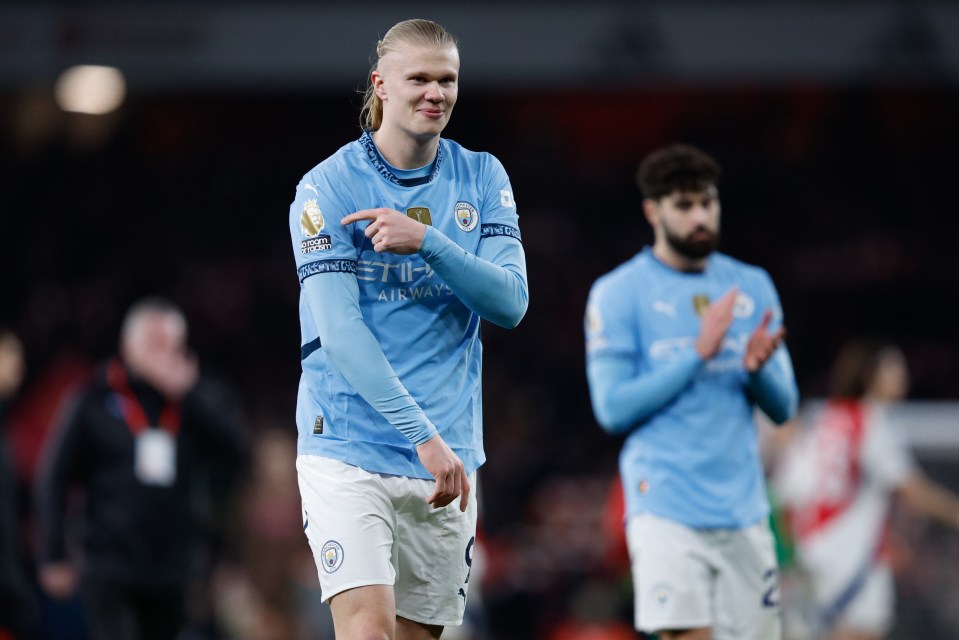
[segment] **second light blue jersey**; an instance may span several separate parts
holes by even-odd
[[[290,212],[290,227],[301,289],[302,372],[297,404],[298,452],[335,458],[373,472],[425,478],[431,477],[418,460],[414,445],[357,392],[325,354],[302,282],[331,273],[355,274],[363,319],[404,387],[464,463],[468,474],[485,462],[482,440],[480,316],[470,310],[420,255],[377,254],[364,234],[368,221],[342,226],[341,218],[356,211],[382,207],[394,209],[432,227],[469,254],[480,254],[481,242],[519,237],[518,220],[510,182],[500,163],[491,154],[468,151],[452,141],[441,139],[434,164],[418,177],[405,179],[382,160],[369,133],[363,135],[308,172],[299,184]]]
[[[780,301],[767,272],[719,253],[711,255],[703,272],[680,272],[665,265],[647,248],[594,284],[587,306],[587,360],[616,359],[632,377],[654,377],[665,372],[679,381],[671,398],[648,398],[657,409],[621,431],[629,431],[619,459],[628,516],[644,511],[700,528],[749,526],[767,515],[768,510],[749,385],[751,379],[742,362],[747,342],[767,309],[773,310],[773,327],[782,324]],[[694,348],[705,308],[733,287],[739,288],[731,325],[718,355],[704,363]],[[763,375],[781,389],[781,405],[795,404],[795,382],[787,351],[783,345],[764,367]]]

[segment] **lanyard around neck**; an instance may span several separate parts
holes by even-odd
[[[147,417],[142,405],[130,386],[128,376],[125,368],[119,360],[112,360],[108,366],[106,378],[108,384],[120,400],[119,405],[126,424],[135,437],[150,427],[150,422]],[[179,405],[165,400],[156,426],[175,437],[179,431],[181,420],[181,411]]]

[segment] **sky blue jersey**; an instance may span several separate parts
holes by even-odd
[[[442,138],[433,164],[417,174],[395,170],[382,159],[370,135],[365,133],[303,176],[290,209],[290,229],[300,286],[301,359],[302,371],[297,404],[298,452],[334,458],[373,472],[424,478],[431,477],[419,461],[414,447],[438,432],[471,473],[485,461],[482,438],[480,317],[512,327],[526,309],[526,275],[515,203],[510,182],[501,164],[491,154],[468,151],[454,142]],[[370,221],[342,225],[342,218],[355,211],[384,207],[396,210],[427,224],[427,234],[417,255],[377,254],[363,232]],[[362,325],[331,324],[326,317],[344,313],[351,299],[361,314]],[[334,338],[347,346],[339,367],[329,352]],[[321,327],[332,327],[321,337]],[[373,338],[363,341],[367,329]],[[348,287],[329,286],[339,281]]]
[[[628,433],[620,457],[620,472],[625,491],[627,515],[648,512],[699,528],[739,528],[753,524],[769,514],[753,412],[757,404],[779,424],[794,415],[798,404],[798,392],[788,352],[783,344],[757,374],[745,371],[743,358],[748,340],[768,308],[773,311],[770,332],[782,324],[782,311],[776,290],[766,271],[716,252],[709,257],[704,272],[688,273],[674,270],[657,259],[648,247],[627,262],[597,280],[590,293],[586,317],[587,367],[594,410],[601,425],[611,433]],[[718,355],[704,362],[694,347],[705,308],[733,287],[739,288],[731,324]]]

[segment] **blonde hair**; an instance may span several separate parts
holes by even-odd
[[[458,48],[456,38],[440,25],[427,19],[410,19],[396,24],[390,28],[382,39],[377,42],[376,51],[376,59],[371,68],[370,75],[378,68],[380,59],[394,50],[402,43],[433,47],[439,49]],[[382,101],[375,93],[369,74],[364,96],[364,102],[360,115],[360,123],[365,130],[374,131],[378,130],[382,123],[383,108]]]

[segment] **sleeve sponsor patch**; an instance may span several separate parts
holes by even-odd
[[[319,235],[319,236],[301,241],[301,254],[307,254],[321,251],[330,250],[332,247],[331,237],[328,235]]]
[[[308,263],[301,266],[297,269],[298,276],[301,282],[310,276],[322,273],[340,272],[356,274],[357,264],[356,260],[338,259],[331,260],[321,260]]]
[[[519,229],[515,227],[503,224],[493,223],[481,224],[481,237],[484,238],[495,236],[506,236],[514,238],[519,241],[522,241]]]

